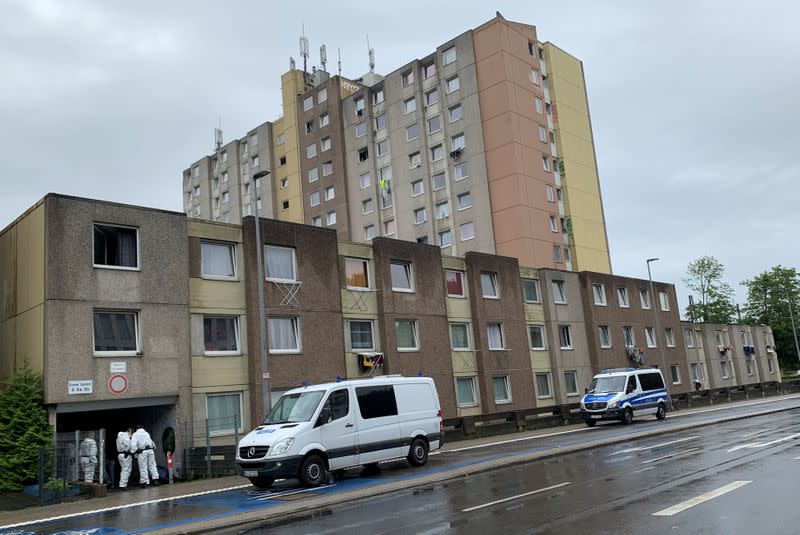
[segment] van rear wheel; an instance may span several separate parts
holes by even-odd
[[[666,418],[666,414],[667,412],[666,407],[663,403],[659,403],[657,410],[655,414],[656,418],[659,420],[663,420]]]
[[[621,419],[621,420],[624,425],[628,425],[632,423],[633,419],[633,413],[632,409],[629,407],[625,409],[624,410]]]
[[[409,453],[407,458],[409,463],[413,466],[416,467],[422,466],[426,464],[428,459],[429,447],[427,441],[419,437],[412,440]]]
[[[325,481],[327,473],[327,466],[324,459],[319,454],[310,454],[302,461],[299,471],[298,478],[301,484],[306,487],[316,487],[320,485]]]

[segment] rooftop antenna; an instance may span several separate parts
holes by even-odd
[[[320,57],[321,69],[322,71],[326,71],[327,58],[326,51],[326,47],[323,43],[320,48]]]
[[[303,69],[304,73],[307,73],[307,62],[309,55],[309,44],[308,40],[304,34],[304,24],[302,27],[302,34],[299,40],[299,50],[300,54],[303,59]]]
[[[289,62],[290,70],[295,70],[296,66],[295,61],[293,57],[289,57]]]
[[[223,143],[223,135],[221,125],[221,115],[218,118],[218,127],[214,128],[214,132],[215,146],[217,151],[220,150]]]
[[[370,73],[374,73],[375,61],[375,56],[374,49],[370,47],[369,42],[368,33],[367,35],[368,55],[369,59]]]
[[[337,47],[338,57],[338,74],[341,78],[341,69],[342,71],[341,64],[341,54],[340,47]]]

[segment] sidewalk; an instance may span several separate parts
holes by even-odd
[[[249,480],[236,476],[200,480],[161,486],[149,489],[132,489],[126,492],[114,491],[106,497],[27,508],[22,510],[0,512],[0,527],[25,522],[53,520],[63,516],[72,516],[83,513],[94,513],[123,508],[128,506],[150,504],[181,498],[250,487]],[[540,438],[591,430],[583,424],[577,424],[523,432],[447,443],[443,448],[431,455],[489,447],[494,444],[531,441]],[[702,407],[683,410],[669,414],[668,419],[677,419],[694,414],[720,412],[722,417],[725,411],[751,405],[764,407],[764,412],[770,412],[769,405],[787,400],[800,398],[798,394],[753,399],[709,407]],[[643,433],[634,433],[630,436],[659,434],[657,430]]]

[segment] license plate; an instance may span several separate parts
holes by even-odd
[[[601,415],[590,415],[591,419],[600,419],[601,417]]]
[[[244,477],[258,477],[258,471],[244,471],[243,473]]]

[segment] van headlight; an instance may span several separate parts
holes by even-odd
[[[283,455],[288,451],[294,442],[294,438],[287,438],[281,440],[277,442],[270,448],[269,455],[270,457]]]
[[[619,400],[610,400],[607,405],[608,408],[615,408],[618,406]]]

